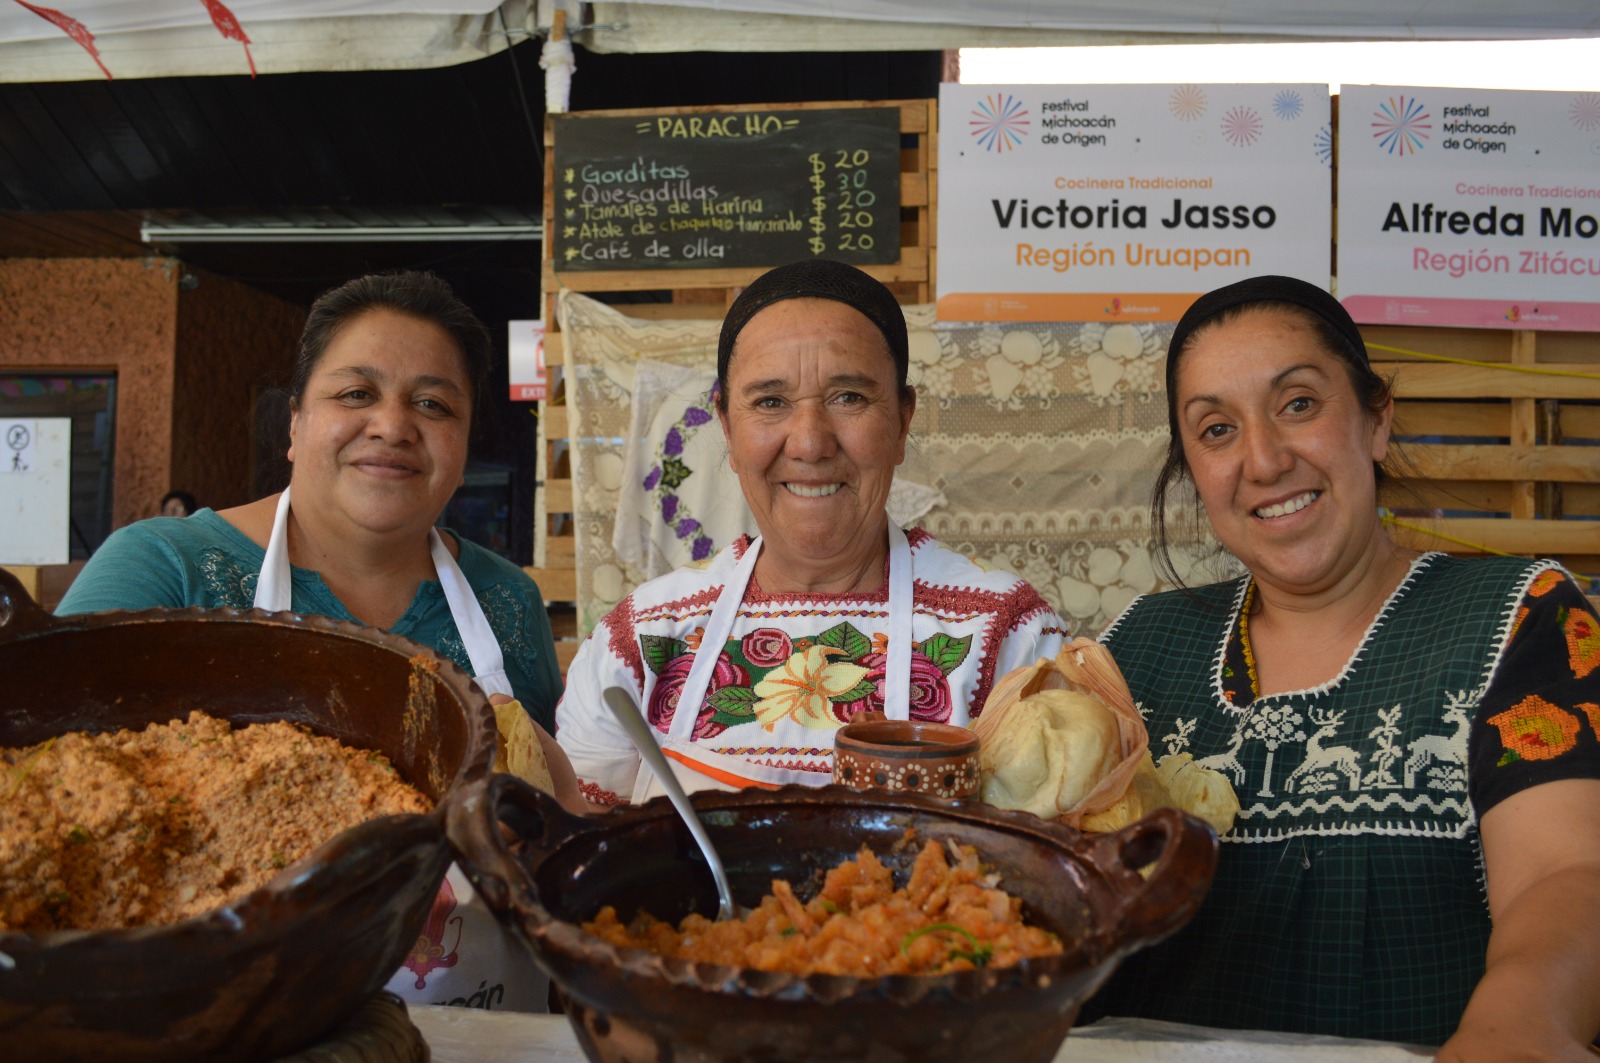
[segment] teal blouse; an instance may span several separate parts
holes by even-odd
[[[89,560],[58,607],[60,615],[117,609],[251,607],[265,550],[209,509],[185,518],[156,517],[115,531]],[[536,722],[553,732],[554,710],[563,689],[548,618],[538,586],[517,565],[457,535],[460,548],[457,561],[500,643],[513,691]],[[431,579],[420,584],[412,603],[390,631],[429,647],[471,673],[470,662],[439,582]],[[295,567],[291,574],[293,611],[359,623],[316,571]]]

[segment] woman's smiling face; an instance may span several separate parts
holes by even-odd
[[[471,388],[458,346],[448,332],[431,321],[386,309],[373,309],[350,319],[328,344],[310,376],[292,416],[290,453],[295,510],[315,507],[346,527],[381,534],[405,529],[426,533],[464,478],[471,414]]]
[[[774,561],[850,564],[884,549],[887,521],[885,506],[896,467],[902,462],[915,401],[900,397],[894,362],[882,333],[868,318],[848,305],[828,299],[798,298],[776,302],[754,315],[740,332],[729,364],[726,412],[720,416],[729,447],[729,460]]]
[[[1179,357],[1175,397],[1185,462],[1218,539],[1262,582],[1298,594],[1315,594],[1359,573],[1382,529],[1378,517],[1373,464],[1386,455],[1392,423],[1392,402],[1374,416],[1360,402],[1344,361],[1325,350],[1314,331],[1292,313],[1264,307],[1198,330]]]

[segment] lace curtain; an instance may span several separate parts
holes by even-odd
[[[905,307],[910,337],[910,379],[919,396],[908,449],[889,508],[903,524],[916,524],[984,566],[1007,569],[1030,581],[1076,630],[1091,635],[1106,626],[1135,595],[1163,588],[1153,563],[1148,516],[1150,494],[1167,442],[1163,365],[1170,323],[935,324],[931,305]],[[754,529],[731,469],[710,397],[719,322],[636,320],[582,294],[562,291],[557,312],[565,339],[580,631],[586,632],[632,587],[681,563],[708,556],[742,531]],[[1194,530],[1172,529],[1174,559],[1187,582],[1206,582],[1226,574],[1229,563]]]

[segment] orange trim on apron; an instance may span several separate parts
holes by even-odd
[[[664,746],[662,752],[668,757],[698,772],[727,785],[742,789],[751,788],[778,789],[779,785],[749,779],[736,775],[731,772],[702,763],[682,753]]]

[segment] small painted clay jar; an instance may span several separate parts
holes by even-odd
[[[833,782],[859,789],[879,789],[946,798],[972,798],[979,792],[979,738],[972,731],[951,725],[919,721],[895,721],[880,719],[857,719],[835,732]]]

